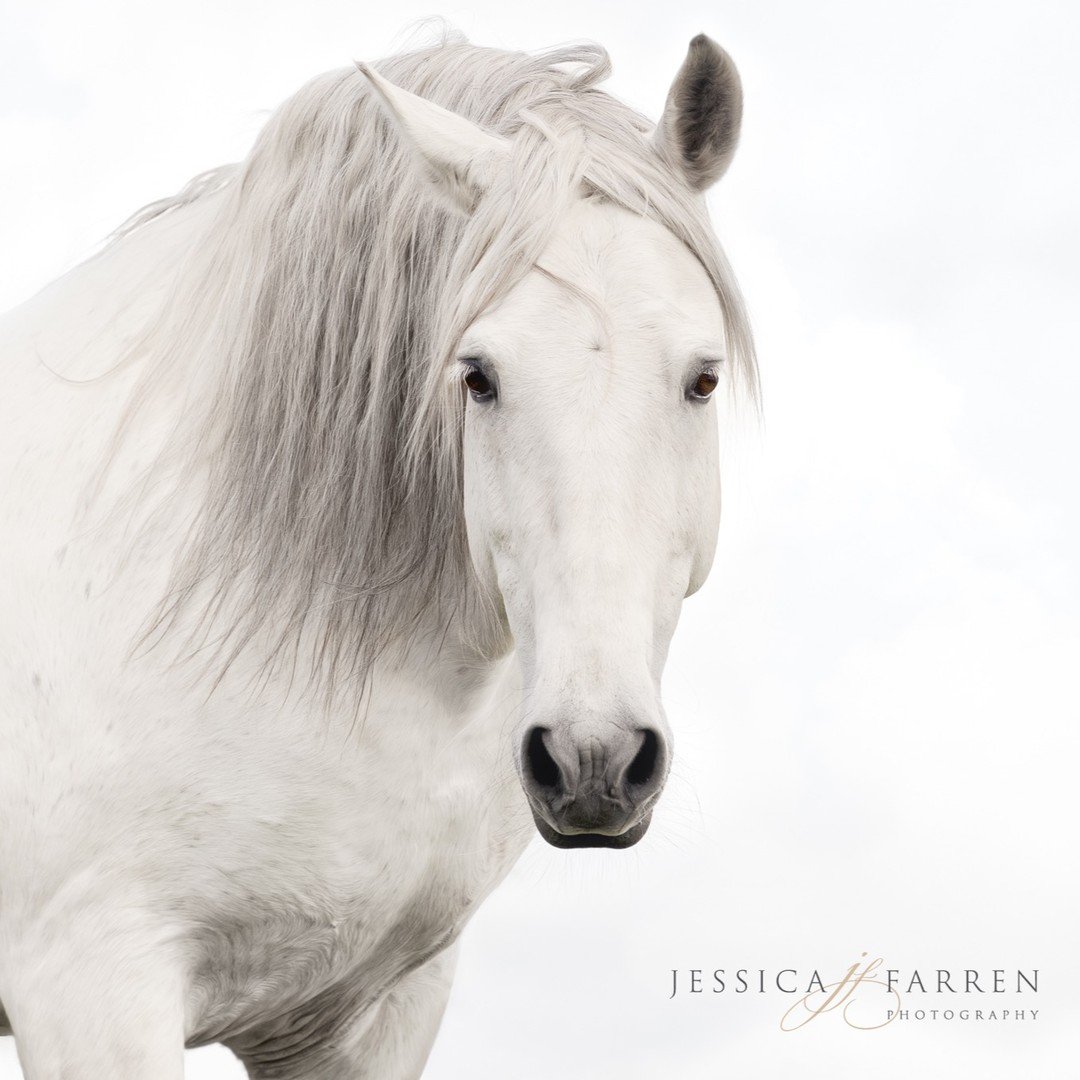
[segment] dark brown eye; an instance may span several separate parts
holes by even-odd
[[[494,388],[488,376],[478,366],[468,366],[464,374],[463,380],[473,399],[478,402],[487,402],[493,400],[495,396]]]
[[[719,377],[714,369],[705,369],[698,376],[691,388],[691,397],[700,400],[705,400],[709,398],[718,385]]]

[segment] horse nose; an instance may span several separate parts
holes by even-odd
[[[523,782],[538,829],[547,841],[559,847],[630,846],[642,837],[648,827],[652,807],[664,784],[669,754],[663,734],[651,726],[625,727],[618,725],[567,724],[554,727],[535,725],[526,733],[522,750]]]

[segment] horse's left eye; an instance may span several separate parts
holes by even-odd
[[[694,399],[703,401],[708,399],[716,388],[719,382],[719,376],[714,369],[709,368],[702,371],[692,385],[689,395]]]
[[[488,376],[477,366],[468,366],[464,374],[463,380],[473,399],[478,402],[487,402],[493,400],[495,396],[495,390]]]

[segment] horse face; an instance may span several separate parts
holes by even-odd
[[[471,557],[482,587],[503,610],[520,656],[526,690],[517,738],[521,779],[540,833],[555,846],[630,846],[643,836],[671,763],[671,737],[658,694],[661,674],[683,597],[698,588],[711,564],[719,513],[715,407],[709,402],[725,361],[720,304],[703,268],[677,239],[657,224],[584,196],[568,211],[535,269],[470,327],[461,344],[457,371],[468,395],[464,436],[465,513]],[[703,191],[724,173],[738,140],[742,100],[739,79],[728,56],[705,35],[698,35],[674,81],[650,149],[691,191]],[[508,156],[506,140],[401,89],[361,66],[436,197],[466,215],[485,197]]]
[[[660,701],[660,677],[683,597],[698,588],[711,565],[719,514],[715,389],[723,375],[724,335],[719,303],[705,272],[685,246],[658,225],[611,206],[585,199],[572,208],[533,272],[471,327],[462,341],[458,364],[467,397],[464,442],[465,512],[471,557],[483,587],[501,602],[520,657],[526,690],[517,739],[521,776],[539,832],[555,846],[630,846],[644,834],[670,765],[671,736]]]

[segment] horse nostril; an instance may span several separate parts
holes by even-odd
[[[526,742],[525,765],[528,773],[539,787],[554,788],[560,784],[561,770],[549,751],[544,740],[547,729],[535,726],[529,734]]]
[[[653,730],[645,728],[641,733],[643,737],[642,744],[626,771],[625,778],[628,784],[635,786],[642,786],[648,784],[656,772],[660,756],[660,743],[657,735]]]

